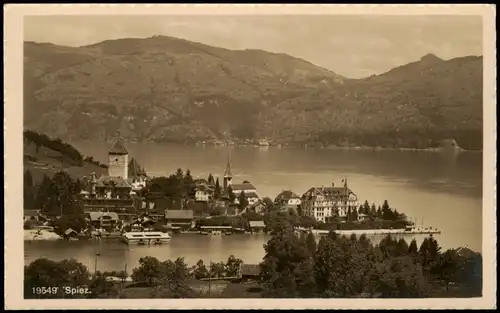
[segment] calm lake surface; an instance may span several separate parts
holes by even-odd
[[[297,148],[211,147],[183,146],[153,143],[139,144],[129,143],[127,148],[131,157],[135,157],[151,176],[169,175],[179,168],[190,169],[194,177],[206,178],[210,172],[217,177],[222,177],[229,152],[231,156],[233,182],[251,181],[255,186],[261,197],[268,196],[273,198],[284,189],[290,189],[300,195],[313,186],[340,185],[343,178],[347,177],[349,186],[358,196],[360,203],[367,202],[381,205],[386,198],[390,205],[406,215],[414,221],[427,227],[437,227],[443,232],[436,238],[443,249],[465,246],[480,252],[482,244],[482,153],[468,152],[453,155],[433,152],[310,149]],[[61,260],[67,258],[76,258],[94,270],[94,253],[99,252],[98,270],[120,270],[126,266],[130,269],[138,265],[139,258],[143,256],[154,256],[162,260],[184,256],[187,262],[193,264],[200,259],[216,261],[226,260],[229,255],[233,254],[248,263],[259,263],[262,259],[267,236],[261,235],[205,236],[183,234],[174,236],[170,244],[157,247],[129,246],[116,241],[33,242],[25,243],[25,261],[30,262],[40,257]],[[73,143],[83,154],[92,156],[102,162],[107,162],[107,155],[110,145],[91,143]],[[376,243],[380,238],[371,236]]]

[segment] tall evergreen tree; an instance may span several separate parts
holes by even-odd
[[[215,182],[215,184],[214,195],[215,199],[219,199],[221,195],[221,189],[219,181],[219,178],[217,178]]]
[[[239,195],[238,200],[239,203],[238,208],[241,210],[239,211],[246,209],[249,203],[244,192],[242,191]]]
[[[214,183],[214,178],[212,174],[210,172],[207,179],[208,184],[210,185],[214,185],[215,181]]]
[[[24,174],[24,178],[23,183],[24,184],[23,193],[24,209],[26,210],[30,210],[34,208],[35,204],[35,195],[36,189],[34,185],[33,178],[31,172],[27,169]]]

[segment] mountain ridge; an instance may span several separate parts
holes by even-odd
[[[119,128],[126,139],[133,140],[176,141],[180,142],[215,139],[248,139],[269,138],[277,142],[288,143],[318,142],[322,144],[349,145],[424,147],[445,138],[455,138],[463,148],[476,149],[480,144],[464,144],[464,141],[481,141],[478,134],[482,127],[482,57],[472,56],[443,60],[429,53],[419,60],[397,67],[381,74],[359,79],[348,78],[304,60],[287,54],[266,52],[258,49],[230,50],[166,36],[158,36],[141,39],[133,38],[110,40],[80,47],[69,47],[25,41],[25,127],[70,140],[108,140]],[[375,137],[390,131],[395,138],[378,143],[373,138],[367,141],[358,137]],[[409,139],[398,134],[403,133],[420,132],[417,138]]]

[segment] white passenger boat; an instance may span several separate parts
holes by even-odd
[[[268,141],[265,139],[260,139],[258,143],[260,145],[258,146],[262,146],[266,147],[270,145]]]
[[[124,242],[128,244],[149,245],[157,245],[162,244],[169,243],[172,237],[167,233],[150,231],[148,232],[129,232],[123,233],[122,238]]]

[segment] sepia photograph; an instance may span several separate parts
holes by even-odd
[[[5,68],[5,208],[6,298],[32,308],[109,308],[175,308],[190,306],[228,308],[316,308],[494,308],[496,288],[496,144],[496,102],[494,6],[326,6],[142,5],[44,5],[36,6],[8,5],[5,15],[6,41]]]

